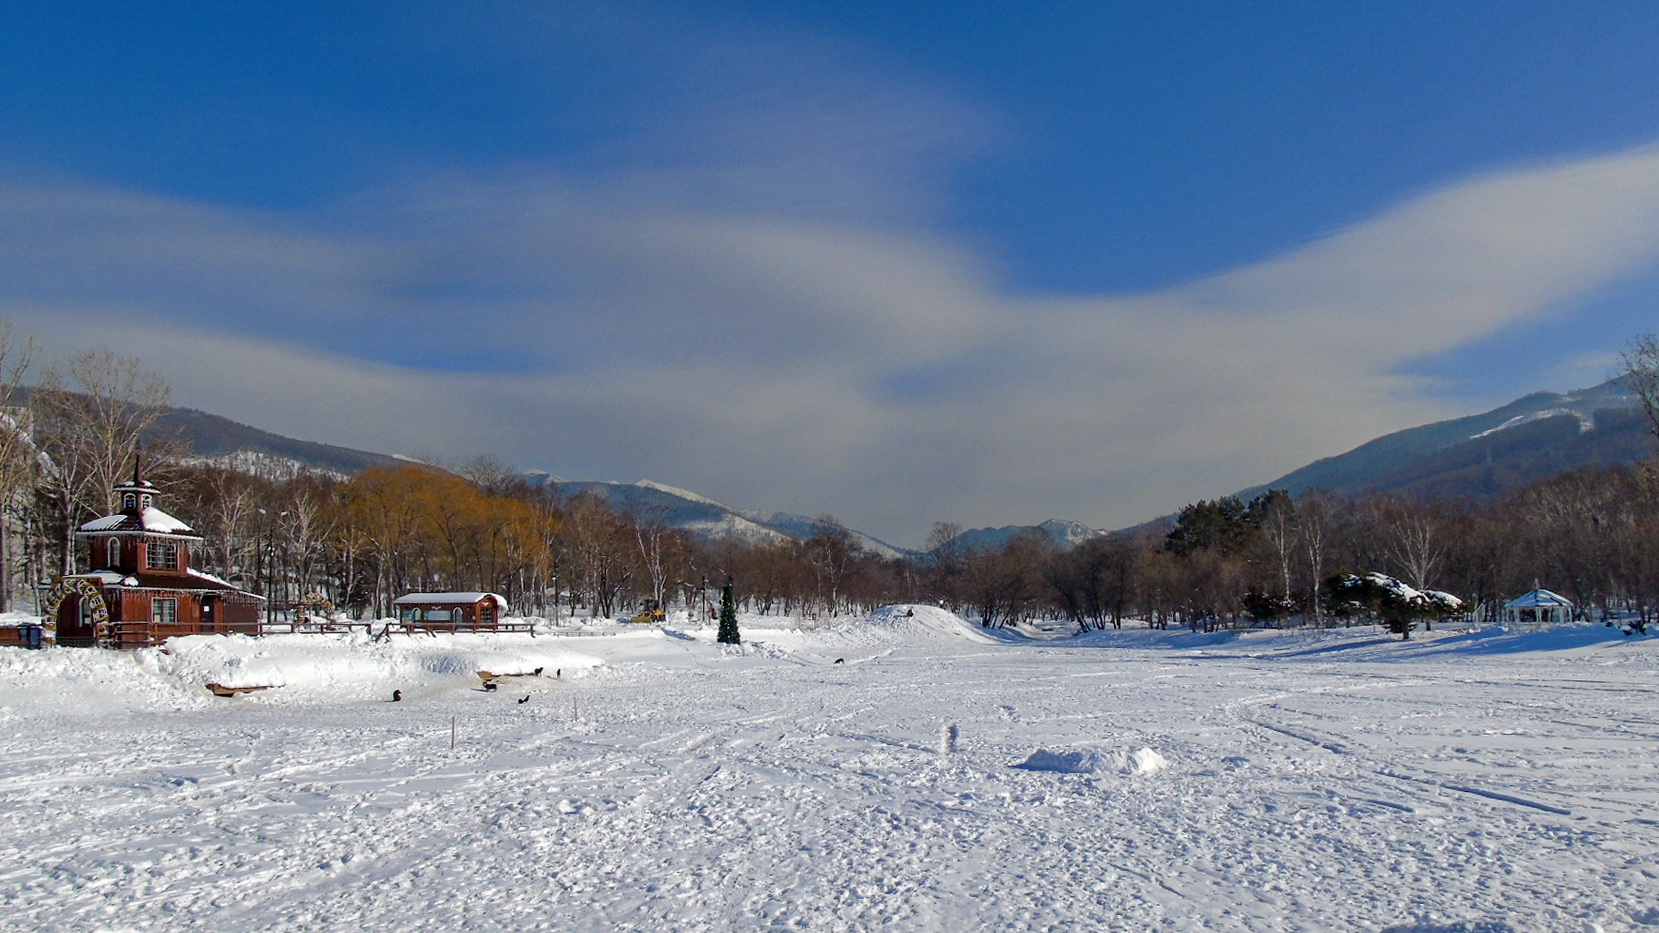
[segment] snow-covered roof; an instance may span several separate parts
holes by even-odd
[[[129,512],[121,512],[85,523],[78,530],[83,533],[126,531],[187,536],[196,537],[195,530],[186,523],[153,506],[142,509],[136,514]]]
[[[1568,599],[1547,589],[1539,588],[1506,603],[1505,608],[1573,608],[1574,604]]]
[[[493,598],[504,610],[508,607],[507,600],[498,594],[486,592],[446,592],[444,593],[411,593],[394,599],[393,605],[426,604],[475,604],[487,597]]]
[[[228,581],[209,573],[193,568],[188,568],[186,573],[190,576],[228,587],[235,586]]]
[[[267,597],[239,589],[233,584],[211,574],[192,569],[183,574],[142,572],[133,576],[109,570],[99,570],[63,576],[64,580],[92,580],[107,588],[119,586],[124,588],[190,592],[226,592],[262,600]]]
[[[64,579],[86,579],[95,580],[105,586],[123,585],[128,586],[138,586],[138,581],[134,577],[116,572],[105,570],[101,570],[78,574],[68,575]]]

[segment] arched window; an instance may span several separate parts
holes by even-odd
[[[112,537],[108,539],[106,560],[110,568],[119,568],[121,561],[121,554],[122,548],[120,539]]]
[[[129,493],[124,495],[123,500],[123,510],[128,511],[134,511],[137,507],[137,500],[134,494]]]

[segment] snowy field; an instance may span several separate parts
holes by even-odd
[[[711,631],[646,630],[601,637],[401,637],[388,644],[343,635],[180,639],[169,653],[0,649],[0,928],[11,930],[915,930],[1606,931],[1659,929],[1659,638],[1628,640],[1603,627],[1525,634],[1420,635],[1405,644],[1370,631],[1226,637],[1128,631],[1057,641],[986,637],[953,617],[920,607],[805,633],[746,618],[741,651],[713,645]],[[207,682],[282,686],[225,700],[207,694]],[[483,691],[477,670],[511,675],[496,692]],[[959,726],[955,751],[944,752],[946,725]]]

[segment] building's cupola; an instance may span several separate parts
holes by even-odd
[[[133,476],[130,482],[113,487],[118,497],[120,511],[134,515],[141,515],[144,510],[154,507],[155,499],[159,492],[158,487],[142,478],[141,470],[142,464],[142,454],[135,455]]]

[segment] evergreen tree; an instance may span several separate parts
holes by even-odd
[[[733,581],[729,576],[722,590],[717,637],[718,643],[735,645],[741,643],[736,613]]]

